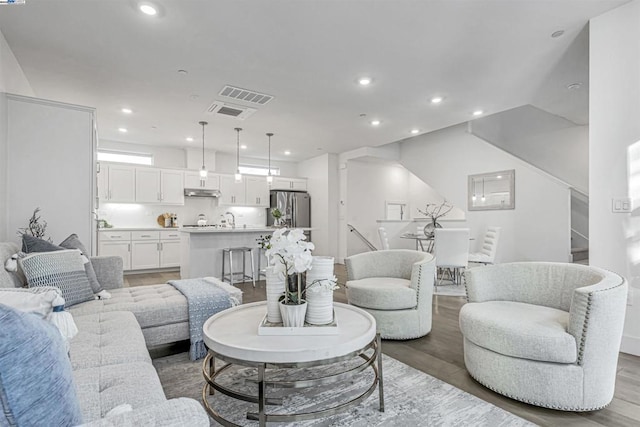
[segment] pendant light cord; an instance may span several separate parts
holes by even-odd
[[[275,134],[271,133],[267,133],[266,135],[268,136],[268,176],[272,175],[271,174],[271,137]]]
[[[240,144],[239,139],[240,131],[242,131],[242,128],[233,128],[236,130],[237,134],[237,163],[236,161],[237,167],[237,171],[238,175],[240,173],[239,168],[239,156]]]

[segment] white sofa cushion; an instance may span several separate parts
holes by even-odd
[[[383,310],[398,310],[415,308],[417,304],[417,297],[416,290],[410,287],[411,281],[406,279],[390,277],[371,277],[366,279],[352,280],[347,282],[346,287],[347,297],[350,304],[365,308]]]
[[[504,355],[531,360],[560,363],[575,363],[577,359],[577,348],[575,338],[567,332],[569,313],[564,311],[548,307],[509,301],[488,301],[480,303],[469,303],[462,307],[460,314],[460,327],[464,337],[477,345]]]

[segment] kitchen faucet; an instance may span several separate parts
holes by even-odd
[[[226,213],[225,211],[225,215],[230,215],[232,219],[230,223],[232,228],[235,228],[236,223],[235,220],[235,215],[231,212],[227,211]]]

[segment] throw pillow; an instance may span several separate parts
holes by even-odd
[[[48,425],[78,425],[82,423],[81,411],[73,381],[71,364],[61,336],[54,326],[32,314],[20,312],[4,305],[0,304],[0,387],[0,425],[40,425],[44,423]]]
[[[84,267],[82,256],[78,250],[60,250],[62,251],[35,253],[18,260],[27,279],[28,287],[53,286],[59,288],[66,303],[66,307],[94,299],[94,295],[89,283]]]
[[[76,249],[80,250],[82,254],[88,258],[89,254],[84,246],[76,234],[72,234],[60,243],[60,247],[68,249]],[[96,274],[91,261],[90,261],[85,264],[85,269],[89,282],[94,294],[100,293],[103,289],[102,285],[98,281]]]
[[[22,234],[22,252],[28,253],[39,252],[46,252],[63,250],[63,248],[45,240],[26,234]]]
[[[39,287],[34,289],[14,288],[0,288],[0,303],[18,310],[35,314],[44,319],[49,317],[53,310],[53,303],[58,295],[59,289],[52,287]]]

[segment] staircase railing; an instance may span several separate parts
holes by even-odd
[[[373,251],[377,251],[378,249],[351,224],[347,224],[348,227],[350,231],[351,232],[355,233],[355,234],[369,249]]]

